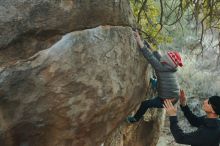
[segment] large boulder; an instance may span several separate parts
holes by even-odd
[[[77,31],[67,34],[58,42],[51,47],[41,51],[28,59],[19,61],[12,65],[1,67],[0,74],[0,120],[1,124],[0,135],[0,145],[9,146],[30,146],[34,145],[41,146],[97,146],[101,144],[115,128],[120,125],[131,110],[134,109],[143,98],[146,90],[146,83],[144,79],[146,75],[146,63],[136,47],[136,43],[132,33],[132,29],[128,27],[119,27],[102,26],[95,28],[82,31]]]
[[[133,145],[138,146],[153,145],[157,139],[160,126],[161,112],[155,110],[154,114],[148,113],[146,114],[154,117],[150,121],[135,125],[129,125],[125,124],[124,120],[131,111],[137,108],[140,102],[149,95],[148,80],[151,72],[147,68],[147,64],[141,53],[137,50],[131,27],[135,27],[134,20],[129,4],[129,0],[0,0],[0,146],[97,146],[101,145],[112,146],[128,146]],[[134,139],[137,134],[138,138]]]
[[[40,50],[47,49],[61,38],[63,34],[77,30],[83,30],[89,28],[93,28],[102,25],[125,26],[134,26],[134,18],[131,11],[128,0],[58,0],[0,0],[0,60],[0,65],[5,64],[10,61],[11,62],[21,59],[27,58],[31,56]]]

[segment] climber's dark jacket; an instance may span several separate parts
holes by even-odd
[[[190,111],[188,106],[184,106],[186,107],[181,107],[182,111],[183,111],[185,116],[189,122],[192,126],[198,127],[199,128],[195,131],[190,133],[183,133],[183,132],[178,125],[178,121],[176,116],[171,116],[170,119],[170,126],[171,132],[173,135],[177,143],[181,144],[185,144],[193,146],[219,146],[220,140],[220,120],[215,118],[216,119],[206,118],[205,116],[201,117],[198,117],[196,116]]]
[[[153,52],[153,53],[148,49],[146,45],[144,47],[140,49],[144,56],[147,60],[152,66],[155,70],[155,71],[157,78],[158,83],[157,84],[158,97],[163,98],[179,98],[179,85],[177,80],[176,73],[177,69],[170,66],[166,64],[160,62],[161,55],[156,51]]]

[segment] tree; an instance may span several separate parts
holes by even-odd
[[[130,0],[133,9],[137,19],[137,23],[138,23],[140,28],[144,35],[144,37],[154,44],[157,44],[162,41],[169,41],[173,38],[167,38],[165,31],[170,32],[169,26],[180,25],[183,30],[182,23],[185,22],[194,23],[196,32],[200,35],[199,39],[194,46],[201,45],[201,52],[203,52],[203,44],[202,44],[204,37],[204,33],[207,31],[211,31],[211,32],[220,30],[220,0],[154,0]]]

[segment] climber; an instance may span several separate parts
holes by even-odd
[[[178,52],[174,51],[169,51],[163,56],[161,56],[156,50],[152,53],[150,45],[146,42],[143,42],[140,37],[139,33],[136,31],[134,31],[134,35],[137,42],[138,46],[146,59],[152,66],[155,70],[155,71],[157,78],[157,92],[158,92],[156,97],[152,99],[146,100],[142,102],[139,108],[134,116],[128,116],[125,120],[129,123],[133,123],[139,121],[147,110],[149,108],[163,108],[163,103],[164,99],[171,97],[172,97],[172,103],[174,104],[178,101],[179,97],[179,85],[177,81],[176,73],[178,66],[182,67],[183,65],[181,58]]]
[[[171,102],[169,100],[165,100],[164,105],[164,107],[166,111],[169,116],[170,122],[170,128],[171,132],[174,137],[176,142],[180,144],[184,144],[194,146],[219,146],[220,142],[220,121],[219,117],[220,113],[220,96],[212,96],[207,99],[203,102],[203,110],[205,111],[206,115],[207,116],[198,117],[192,113],[187,105],[185,94],[183,90],[181,90],[180,93],[180,106],[185,116],[191,125],[198,128],[196,131],[189,133],[183,133],[182,129],[178,126],[177,113],[177,108],[173,106]]]

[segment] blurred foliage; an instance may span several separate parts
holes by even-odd
[[[184,61],[184,68],[180,68],[178,72],[178,78],[182,89],[186,90],[188,96],[200,97],[201,98],[206,98],[210,96],[216,95],[220,95],[219,86],[220,86],[220,82],[219,69],[215,70],[215,63],[213,63],[215,59],[215,57],[207,59],[205,61],[200,58],[199,58],[190,54],[186,53],[181,55]]]
[[[220,27],[220,0],[130,0],[131,6],[136,17],[136,22],[137,20],[139,30],[147,41],[157,46],[162,43],[170,43],[174,40],[183,45],[190,40],[192,41],[188,43],[192,43],[190,47],[191,50],[198,46],[203,49],[202,41],[204,40],[204,33],[207,31],[219,31]],[[183,41],[183,37],[180,36],[185,34],[190,35],[191,39],[187,37],[187,39]]]
[[[148,0],[146,5],[143,6],[143,3],[138,3],[134,0],[130,0],[132,8],[137,20],[139,32],[143,35],[143,37],[149,41],[151,43],[155,45],[160,43],[163,42],[169,42],[171,41],[171,37],[168,37],[162,34],[163,33],[158,33],[160,29],[160,24],[159,26],[158,21],[160,14],[160,8],[158,5],[158,3],[153,0]],[[140,9],[142,9],[144,10],[140,12]]]

